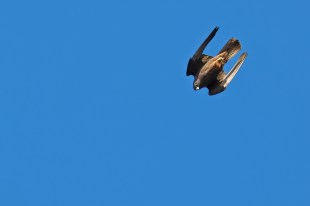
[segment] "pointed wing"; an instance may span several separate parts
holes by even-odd
[[[220,27],[215,27],[214,29],[205,40],[198,49],[195,53],[192,58],[194,61],[200,58],[202,54],[204,49],[205,49],[208,44],[214,37],[219,28]]]
[[[220,27],[215,27],[214,29],[205,40],[198,49],[193,56],[189,61],[188,63],[186,75],[188,76],[191,75],[196,75],[204,64],[211,58],[210,56],[202,54],[204,49],[205,49],[209,42],[212,40],[219,28]]]
[[[236,74],[239,70],[247,56],[247,53],[243,53],[239,58],[237,62],[227,75],[226,75],[221,84],[222,85],[226,88],[232,80]]]
[[[209,91],[209,95],[214,95],[219,93],[225,90],[236,74],[239,70],[247,56],[247,54],[246,52],[241,55],[236,63],[226,76],[224,71],[223,71],[219,74],[217,82],[213,84],[208,87]]]

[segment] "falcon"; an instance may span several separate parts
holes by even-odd
[[[231,38],[224,46],[216,56],[210,56],[202,53],[204,50],[211,40],[212,40],[219,28],[220,27],[215,27],[213,31],[209,35],[201,45],[195,53],[189,60],[186,75],[188,76],[193,75],[194,79],[193,86],[194,90],[198,90],[205,87],[209,89],[209,95],[214,95],[220,93],[224,91],[235,76],[239,70],[247,56],[246,52],[242,53],[236,63],[230,71],[226,74],[224,70],[224,65],[241,50],[241,45],[239,41],[235,38]]]

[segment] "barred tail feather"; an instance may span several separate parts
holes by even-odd
[[[233,38],[229,40],[224,46],[218,54],[221,54],[225,52],[227,54],[223,55],[225,56],[225,61],[227,62],[229,60],[238,53],[241,49],[241,45],[239,41],[234,38]]]

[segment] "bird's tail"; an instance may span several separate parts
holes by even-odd
[[[224,46],[218,54],[218,55],[222,54],[223,55],[225,60],[224,59],[225,63],[235,55],[241,50],[241,46],[240,42],[236,39],[235,38],[231,38]]]

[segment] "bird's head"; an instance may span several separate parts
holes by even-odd
[[[201,88],[200,83],[200,81],[198,79],[194,81],[193,86],[194,90],[199,90]]]

